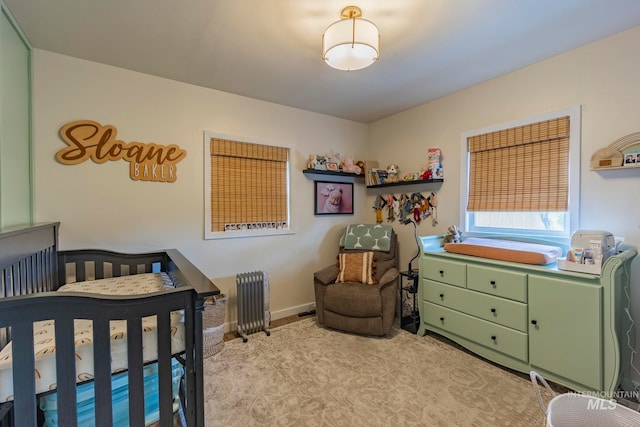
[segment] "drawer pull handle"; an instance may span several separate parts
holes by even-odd
[[[491,308],[491,310],[490,311],[495,314],[496,313],[496,309],[495,308]]]
[[[493,341],[496,341],[497,337],[494,335],[492,335],[491,338]]]
[[[537,320],[531,320],[531,324],[533,325],[537,325]]]
[[[492,280],[491,282],[490,280],[490,284],[495,287],[496,285],[496,281]]]
[[[442,300],[444,298],[444,294],[442,293],[440,293],[439,296]]]
[[[444,322],[444,317],[440,317],[440,321],[443,322]]]

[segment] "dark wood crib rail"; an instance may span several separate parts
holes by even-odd
[[[33,350],[33,322],[55,318],[56,359],[58,406],[58,423],[62,426],[76,426],[77,422],[74,319],[87,319],[93,321],[94,337],[94,377],[96,426],[112,426],[110,329],[109,320],[125,320],[127,324],[129,399],[129,417],[131,426],[144,426],[144,396],[142,348],[142,317],[157,315],[159,405],[160,409],[160,426],[165,427],[173,426],[172,395],[171,339],[170,312],[184,309],[185,331],[192,330],[195,316],[193,289],[183,288],[135,297],[107,296],[98,297],[81,293],[44,293],[36,295],[11,297],[2,301],[0,327],[11,327],[13,331],[13,378],[23,378],[14,382],[14,426],[19,427],[36,427],[37,401],[35,381],[25,378],[24,372],[34,372],[35,366]],[[194,403],[187,400],[184,407],[188,426],[196,425]],[[189,357],[188,350],[183,359],[186,373],[195,371],[195,357]],[[185,390],[195,389],[196,378],[192,375],[185,375]],[[193,335],[185,333],[185,349],[193,349]]]
[[[128,331],[138,331],[142,317],[157,314],[159,323],[168,322],[169,311],[185,308],[185,381],[183,404],[187,427],[204,426],[204,398],[202,344],[202,314],[206,298],[220,293],[219,289],[197,268],[178,251],[174,249],[142,254],[126,254],[97,249],[58,251],[58,222],[0,229],[0,349],[13,339],[20,362],[13,365],[14,377],[25,377],[24,372],[33,372],[33,367],[24,355],[30,352],[33,360],[32,322],[41,317],[56,320],[56,341],[60,332],[60,343],[66,342],[75,315],[95,320],[94,328],[104,328],[114,316],[127,320]],[[51,292],[70,281],[87,280],[157,271],[167,272],[176,288],[155,294],[132,297],[111,297],[72,293],[61,295]],[[75,408],[75,378],[69,370],[76,368],[74,364],[64,363],[58,366],[59,389],[59,403]],[[102,413],[111,411],[111,388],[105,388],[107,373],[101,370],[100,374],[96,371],[96,403]],[[33,414],[34,385],[26,385],[25,397],[31,392],[31,397],[25,400],[16,396],[14,413]],[[129,338],[133,351],[129,375],[137,376],[141,368],[137,358],[142,358],[141,344],[136,348],[138,332],[134,332]],[[141,391],[135,381],[131,383],[130,407],[142,407]],[[94,352],[102,353],[101,360],[108,360],[109,342],[97,344]],[[164,331],[158,338],[159,354],[163,354],[170,343]],[[57,345],[57,351],[64,355],[74,351],[68,344]],[[0,407],[0,421],[4,417],[8,404]],[[171,366],[164,355],[159,363],[163,366]],[[17,425],[35,425],[28,414],[26,423]],[[171,406],[161,401],[161,407],[166,412]],[[165,415],[163,425],[170,425]],[[134,411],[132,416],[139,417],[138,413]],[[165,330],[163,325],[157,333]]]
[[[68,283],[146,273],[168,271],[169,257],[166,252],[159,252],[139,254],[126,254],[97,249],[83,249],[58,252],[58,273],[57,284],[61,286]]]
[[[81,249],[77,250],[58,251],[57,256],[58,262],[57,271],[57,287],[69,283],[71,278],[77,281],[91,280],[128,275],[162,271],[168,274],[176,287],[189,286],[195,290],[197,298],[203,300],[208,297],[220,294],[219,289],[198,269],[176,249],[168,249],[152,253],[128,254],[98,249]]]
[[[58,251],[58,286],[65,285],[71,277],[76,281],[96,279],[148,272],[165,271],[170,277],[176,288],[188,287],[194,290],[194,306],[195,310],[193,328],[188,330],[193,331],[193,352],[195,356],[193,372],[189,370],[184,374],[193,376],[196,386],[185,389],[185,399],[196,404],[189,405],[184,411],[194,411],[195,424],[187,424],[200,427],[204,426],[204,404],[203,353],[203,328],[202,317],[204,309],[204,300],[209,297],[220,294],[220,290],[197,268],[176,249],[169,249],[159,252],[139,254],[125,254],[111,251],[96,249]],[[73,271],[76,275],[69,277],[69,271]]]

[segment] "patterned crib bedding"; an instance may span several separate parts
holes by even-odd
[[[67,284],[59,288],[58,292],[84,292],[107,295],[139,295],[156,292],[175,287],[170,278],[163,273],[148,273]],[[34,322],[34,342],[36,390],[38,394],[56,389],[55,340],[54,320]],[[77,381],[81,382],[93,379],[94,374],[93,361],[93,324],[90,320],[76,319],[74,323],[76,350],[76,369]],[[126,321],[111,321],[111,368],[113,373],[125,370],[127,366]],[[0,402],[13,400],[12,347],[10,343],[0,351]],[[145,363],[157,360],[157,339],[156,316],[150,316],[142,320],[143,359]],[[185,349],[184,321],[182,312],[171,312],[171,350],[173,355]]]

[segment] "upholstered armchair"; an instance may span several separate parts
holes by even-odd
[[[391,226],[375,224],[359,224],[348,226],[341,238],[337,262],[321,270],[314,273],[314,281],[317,321],[319,325],[354,333],[381,336],[388,334],[391,330],[395,316],[399,279],[399,262],[397,237]]]

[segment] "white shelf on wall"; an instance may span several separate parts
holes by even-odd
[[[631,169],[635,169],[640,168],[640,165],[635,164],[637,165],[619,166],[607,167],[603,167],[591,168],[592,171],[597,171],[612,170]]]

